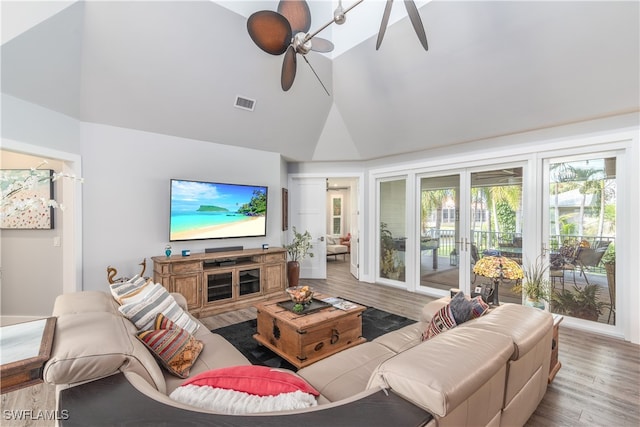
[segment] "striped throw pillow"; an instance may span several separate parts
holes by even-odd
[[[422,336],[422,342],[432,338],[438,334],[454,328],[457,324],[451,310],[450,304],[443,307],[434,314],[431,321]]]
[[[145,287],[147,285],[151,283],[150,279],[146,279],[136,274],[134,277],[124,282],[114,283],[110,285],[110,291],[113,297],[119,304],[123,303],[124,299],[138,295]]]
[[[175,300],[162,285],[156,283],[151,285],[150,289],[141,300],[132,302],[125,303],[119,307],[119,311],[128,319],[140,330],[148,330],[152,329],[155,318],[158,313],[162,313],[179,327],[184,329],[191,334],[195,333],[199,325],[179,306]]]
[[[153,321],[153,330],[141,331],[137,332],[137,337],[154,355],[169,372],[181,378],[187,378],[193,365],[203,349],[203,343],[195,338],[185,330],[176,326],[171,320],[167,318],[160,312]]]
[[[482,300],[481,296],[477,296],[471,299],[472,304],[471,315],[472,319],[480,317],[488,312],[490,306]]]

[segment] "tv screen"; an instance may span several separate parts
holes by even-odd
[[[172,179],[171,184],[170,225],[170,241],[266,236],[267,187]]]

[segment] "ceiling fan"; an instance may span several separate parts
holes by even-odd
[[[281,86],[284,91],[289,91],[294,81],[297,68],[297,54],[301,54],[322,85],[325,91],[329,93],[319,77],[305,56],[311,50],[319,52],[331,52],[335,46],[329,41],[315,36],[321,31],[333,23],[342,24],[345,20],[345,14],[363,0],[357,2],[346,10],[342,9],[341,2],[334,15],[334,19],[312,33],[308,33],[311,25],[311,14],[307,2],[303,0],[281,0],[278,5],[277,12],[266,10],[255,12],[248,18],[247,29],[251,38],[260,49],[275,56],[285,53],[281,75]]]
[[[251,38],[258,47],[269,54],[278,56],[285,53],[281,74],[281,86],[284,91],[288,91],[294,82],[297,69],[297,55],[300,54],[309,66],[327,94],[329,93],[322,81],[307,59],[306,54],[311,50],[319,52],[331,52],[335,46],[330,41],[315,36],[333,23],[340,25],[346,21],[346,14],[365,0],[359,0],[344,10],[340,0],[333,19],[312,33],[308,32],[311,26],[311,15],[309,7],[305,0],[281,0],[278,4],[277,12],[266,10],[255,12],[248,18],[247,29]],[[411,21],[423,47],[428,50],[426,35],[416,6],[413,0],[405,0],[404,2]],[[387,0],[375,50],[380,48],[388,22],[393,0]]]
[[[428,45],[425,30],[417,8],[413,0],[404,0],[405,7],[407,11],[408,15],[420,42],[426,51],[428,51]],[[393,3],[393,0],[387,0],[376,44],[376,50],[378,50],[382,42],[388,23],[389,18]]]

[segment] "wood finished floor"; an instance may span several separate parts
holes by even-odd
[[[555,379],[549,386],[541,403],[526,425],[530,427],[547,426],[604,426],[611,427],[640,425],[640,346],[612,338],[566,328],[560,325],[559,358],[563,365]],[[304,284],[309,284],[320,291],[332,294],[417,320],[420,313],[420,309],[430,298],[398,289],[363,283],[353,279],[348,270],[348,261],[330,260],[328,264],[328,280],[304,280]],[[2,395],[0,402],[0,426],[53,426],[54,422],[45,420],[19,421],[10,419],[11,411],[30,411],[37,415],[38,411],[55,409],[54,387],[39,385],[30,388]],[[253,307],[202,319],[209,330],[255,318],[256,314]]]

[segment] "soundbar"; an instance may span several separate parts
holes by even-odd
[[[242,250],[245,248],[242,246],[231,246],[227,247],[209,248],[205,248],[205,253],[212,253],[218,252],[235,251]]]

